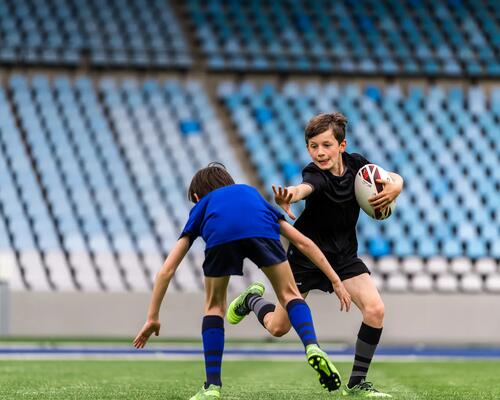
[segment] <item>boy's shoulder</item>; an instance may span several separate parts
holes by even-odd
[[[370,163],[364,156],[358,153],[350,153],[344,152],[344,161],[357,170],[365,165]]]

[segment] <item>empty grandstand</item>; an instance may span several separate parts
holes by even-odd
[[[358,225],[359,253],[371,266],[379,290],[401,294],[468,294],[479,296],[500,292],[500,9],[495,1],[452,0],[444,2],[417,0],[312,1],[160,0],[93,1],[77,0],[4,0],[0,4],[0,274],[9,284],[10,290],[17,293],[147,293],[159,267],[177,239],[191,208],[185,191],[195,170],[215,160],[224,163],[237,182],[253,182],[272,201],[271,184],[293,185],[301,181],[301,170],[309,161],[302,132],[307,121],[318,112],[338,110],[348,116],[348,149],[405,177],[406,185],[393,217],[380,223],[362,215]],[[173,289],[180,294],[202,292],[203,244],[198,241],[173,282]],[[234,281],[235,289],[260,275],[249,267],[244,282]]]

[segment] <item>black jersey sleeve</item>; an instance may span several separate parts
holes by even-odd
[[[365,158],[365,157],[358,153],[351,153],[352,158],[354,161],[355,166],[356,170],[358,170],[365,165],[372,163]]]
[[[307,184],[311,186],[315,191],[319,191],[325,188],[327,184],[327,180],[323,173],[317,166],[311,163],[305,167],[302,172],[303,184]]]

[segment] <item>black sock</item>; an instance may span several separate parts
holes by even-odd
[[[366,379],[369,367],[382,333],[382,328],[374,328],[362,323],[359,331],[355,349],[355,354],[353,367],[349,381],[348,387],[351,388]]]
[[[270,312],[274,312],[275,306],[273,303],[269,302],[262,297],[256,294],[252,294],[246,297],[246,303],[249,309],[253,311],[256,315],[260,323],[265,327],[264,322],[264,317]]]

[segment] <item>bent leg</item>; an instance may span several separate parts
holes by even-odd
[[[271,282],[283,310],[286,310],[289,322],[299,336],[305,348],[308,362],[311,367],[317,372],[321,385],[331,391],[336,390],[341,386],[339,373],[324,351],[319,348],[311,313],[309,307],[300,294],[294,279],[288,261],[280,264],[262,269]],[[280,318],[282,323],[285,323],[283,312],[278,310],[278,318]]]
[[[292,327],[286,310],[279,302],[275,308],[274,312],[270,312],[265,315],[263,319],[263,324],[270,334],[276,337],[281,337],[288,333]],[[300,294],[304,300],[308,293]]]
[[[381,336],[384,316],[384,305],[374,283],[368,274],[361,274],[361,275],[348,279],[343,282],[353,301],[361,311],[363,316],[363,321],[359,330],[355,348],[355,354],[353,366],[350,379],[348,384],[348,388],[352,388],[365,380],[373,357]]]

